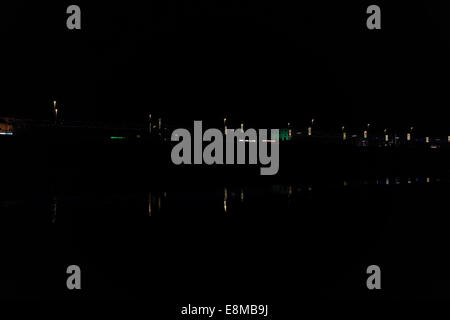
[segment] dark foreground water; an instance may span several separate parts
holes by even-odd
[[[0,219],[2,251],[0,292],[2,297],[24,298],[139,298],[150,307],[185,304],[247,304],[258,303],[278,305],[282,308],[295,308],[302,299],[345,298],[449,298],[449,286],[447,250],[450,242],[448,201],[450,188],[448,164],[450,149],[434,150],[423,148],[357,148],[350,146],[282,145],[280,151],[280,170],[277,176],[259,176],[259,167],[191,166],[180,168],[171,165],[169,145],[93,143],[47,143],[36,140],[21,143],[10,140],[2,146],[5,151],[0,163],[3,170],[0,188]],[[68,265],[79,265],[82,271],[82,291],[68,291],[66,285]],[[367,291],[366,270],[369,265],[381,266],[382,291]]]
[[[300,297],[315,298],[448,298],[449,277],[448,248],[450,238],[447,207],[450,189],[448,176],[381,176],[368,179],[332,179],[318,183],[254,183],[206,184],[190,181],[181,181],[155,184],[149,179],[148,184],[133,185],[134,178],[103,183],[80,176],[76,188],[47,181],[35,181],[20,188],[16,184],[10,189],[7,182],[3,184],[0,199],[4,276],[1,291],[3,297],[58,298],[147,298],[156,304],[160,301],[179,303],[244,303],[290,301]],[[82,268],[82,290],[74,293],[66,289],[66,267],[73,263]],[[373,263],[382,268],[382,290],[377,293],[366,289],[366,268]]]

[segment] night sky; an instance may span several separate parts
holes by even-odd
[[[52,118],[52,100],[57,98],[63,119],[103,122],[121,122],[144,123],[149,112],[167,117],[174,123],[184,123],[195,119],[220,124],[224,116],[251,124],[285,122],[303,125],[313,116],[323,128],[335,130],[344,124],[356,128],[372,121],[377,127],[395,126],[401,129],[413,124],[422,130],[450,134],[447,113],[449,106],[448,89],[450,28],[445,8],[437,1],[397,1],[388,3],[377,1],[317,1],[282,4],[277,1],[146,1],[101,2],[85,1],[50,3],[46,1],[15,1],[10,4],[2,4],[0,23],[2,68],[2,82],[0,115],[45,119]],[[382,30],[369,31],[366,27],[366,7],[371,4],[379,4],[382,11]],[[82,12],[82,31],[68,30],[66,26],[66,7],[71,4],[80,5]]]

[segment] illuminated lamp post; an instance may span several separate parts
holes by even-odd
[[[315,120],[314,118],[312,119],[311,120],[311,126],[308,127],[308,136],[311,136],[312,134],[312,128],[314,124]]]
[[[368,135],[371,124],[372,123],[368,123],[367,126],[367,130],[365,130],[364,134],[364,138],[367,139],[368,139]]]
[[[410,128],[410,131],[407,135],[407,141],[411,141],[412,135],[414,128],[412,125]]]

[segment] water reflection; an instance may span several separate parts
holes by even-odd
[[[55,195],[52,200],[52,223],[56,223],[57,209],[58,205],[57,201],[57,197]]]
[[[149,192],[148,203],[148,215],[151,216],[152,212],[152,196],[151,192]]]
[[[204,187],[194,188],[188,187],[165,191],[153,190],[142,193],[107,194],[97,198],[93,195],[73,196],[49,195],[34,202],[33,207],[39,210],[45,210],[47,219],[50,214],[52,223],[56,225],[56,219],[62,219],[68,211],[85,212],[93,208],[110,209],[130,213],[134,212],[151,217],[159,214],[170,215],[180,215],[187,212],[192,215],[199,214],[211,215],[216,214],[242,214],[272,211],[273,213],[287,211],[293,208],[302,208],[318,199],[328,198],[336,195],[337,200],[354,198],[357,202],[361,189],[371,194],[374,187],[383,190],[382,192],[408,192],[420,186],[430,186],[443,182],[447,187],[449,178],[425,176],[388,176],[359,179],[348,178],[336,180],[302,183],[288,183],[228,186],[213,188]],[[0,207],[7,209],[25,208],[29,200],[12,201],[11,199],[1,199]],[[423,189],[416,189],[418,193],[427,192]]]
[[[153,216],[151,215],[157,212],[161,212],[163,207],[163,203],[167,198],[167,192],[162,192],[164,193],[158,192],[149,192],[148,199],[148,216]]]
[[[442,178],[422,177],[408,177],[406,178],[397,176],[393,177],[386,177],[370,179],[352,180],[346,179],[342,180],[341,186],[346,187],[354,187],[376,185],[399,185],[422,184],[438,183],[442,181]],[[336,187],[340,186],[333,182],[327,183],[322,182],[317,184],[297,185],[287,185],[277,184],[273,185],[271,189],[273,193],[278,194],[287,194],[289,198],[295,193],[303,192],[303,190],[312,191],[314,186],[318,185],[317,186],[321,188],[332,187]]]
[[[228,194],[228,190],[225,186],[224,191],[224,197],[223,204],[224,212],[227,213],[227,208]]]

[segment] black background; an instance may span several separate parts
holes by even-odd
[[[376,2],[382,8],[382,30],[366,30],[366,9],[372,2],[317,1],[289,3],[266,1],[103,2],[77,1],[82,11],[82,30],[67,30],[66,23],[68,2],[14,2],[2,4],[0,21],[2,76],[0,113],[20,118],[53,119],[52,100],[57,99],[62,119],[106,123],[146,123],[149,112],[161,115],[174,125],[192,125],[192,120],[202,120],[220,126],[224,116],[249,123],[275,125],[288,122],[304,126],[313,116],[323,130],[338,131],[343,125],[358,128],[374,122],[376,128],[406,128],[413,125],[423,132],[447,135],[449,26],[442,2],[416,1]],[[174,215],[154,223],[132,214],[124,221],[123,212],[133,212],[130,202],[143,209],[146,202],[114,200],[106,206],[81,205],[68,208],[61,225],[55,228],[40,219],[47,211],[32,201],[15,214],[10,211],[6,221],[17,227],[7,234],[8,259],[6,288],[12,288],[11,296],[38,298],[144,298],[155,307],[168,302],[171,315],[180,304],[267,303],[283,308],[294,308],[300,297],[352,298],[381,298],[381,294],[368,292],[358,281],[367,277],[362,267],[375,261],[389,262],[390,297],[407,296],[411,288],[426,295],[429,285],[427,275],[434,273],[437,296],[446,296],[439,275],[445,273],[442,255],[434,255],[415,233],[422,223],[419,212],[447,212],[436,204],[429,205],[425,200],[437,196],[444,200],[446,194],[418,188],[411,194],[382,194],[388,198],[401,197],[406,207],[383,207],[377,203],[379,194],[372,190],[360,190],[356,200],[341,194],[327,194],[318,200],[319,205],[301,209],[308,215],[299,217],[274,205],[259,204],[231,218],[209,218],[207,205],[185,218],[182,208]],[[66,292],[64,266],[74,263],[82,266],[86,291]],[[444,219],[440,216],[425,224],[424,238],[446,245],[439,237],[446,234]],[[365,230],[382,230],[387,225],[403,232],[390,234],[381,245]],[[87,194],[97,198],[102,191],[114,198],[114,189],[98,190],[87,181]],[[213,179],[206,172],[195,184],[206,186]],[[418,269],[423,271],[417,283],[408,282]],[[405,235],[414,240],[406,250],[403,242]],[[373,256],[368,255],[366,244],[377,247]],[[164,182],[171,187],[179,186],[180,180]],[[333,213],[347,213],[344,218],[333,218]],[[401,215],[393,220],[389,214],[399,211]],[[401,273],[413,263],[414,269]]]
[[[145,122],[148,112],[170,115],[170,121],[176,124],[180,119],[220,121],[225,114],[235,119],[259,122],[269,119],[303,124],[312,117],[316,117],[324,129],[335,130],[343,125],[358,127],[369,121],[381,128],[388,126],[401,129],[414,125],[420,130],[446,134],[448,127],[445,115],[447,104],[448,42],[449,30],[443,5],[427,1],[378,3],[382,8],[382,30],[371,31],[366,28],[366,8],[372,2],[302,2],[298,4],[267,1],[222,1],[112,2],[97,3],[79,1],[82,11],[82,30],[73,32],[66,28],[66,6],[72,3],[61,2],[17,3],[3,5],[1,27],[3,68],[2,113],[28,118],[52,118],[52,99],[58,100],[62,117],[67,120]]]

